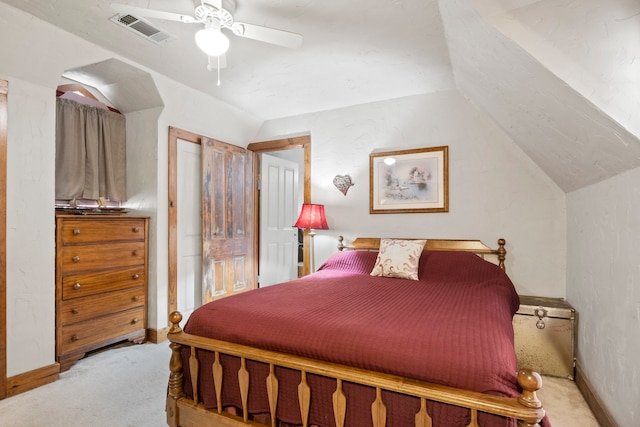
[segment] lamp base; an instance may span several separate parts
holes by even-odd
[[[316,234],[314,230],[312,229],[311,228],[308,234],[310,239],[310,256],[309,254],[310,261],[310,273],[314,273],[315,271],[315,264],[314,241],[314,237]]]

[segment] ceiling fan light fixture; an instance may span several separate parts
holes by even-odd
[[[208,27],[209,28],[204,28],[198,31],[195,36],[195,40],[198,47],[209,56],[219,56],[225,53],[229,47],[229,40],[219,29]]]

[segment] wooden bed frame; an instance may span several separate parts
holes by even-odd
[[[315,374],[336,379],[336,390],[333,395],[333,409],[337,427],[343,427],[347,405],[342,383],[346,381],[375,388],[376,399],[370,408],[374,427],[384,427],[386,423],[386,408],[382,398],[382,391],[387,390],[420,398],[421,408],[415,417],[415,427],[432,427],[431,419],[427,411],[427,401],[439,402],[470,409],[471,421],[467,427],[478,427],[478,413],[483,412],[517,419],[520,427],[538,427],[545,413],[536,394],[542,383],[540,375],[530,370],[519,370],[518,382],[523,391],[517,398],[500,397],[352,367],[281,353],[259,349],[184,333],[179,325],[183,315],[174,311],[170,316],[171,325],[168,336],[172,350],[166,407],[168,425],[172,427],[199,427],[278,426],[275,417],[278,395],[278,380],[275,375],[275,367],[284,367],[301,372],[301,381],[298,387],[298,400],[303,426],[307,427],[311,396],[306,374]],[[246,360],[262,362],[269,365],[270,372],[265,385],[269,399],[270,419],[263,424],[249,419],[247,404],[249,389],[249,373],[246,367]],[[223,375],[219,359],[221,354],[240,357],[241,365],[238,376],[242,405],[241,414],[235,415],[222,410],[220,393]],[[199,363],[196,348],[216,352],[212,380],[217,391],[218,409],[206,409],[197,395]],[[428,240],[424,249],[473,252],[483,257],[495,257],[499,266],[504,270],[505,240],[500,238],[497,249],[492,249],[477,240]],[[381,241],[377,238],[359,238],[349,245],[344,245],[340,235],[338,249],[377,250]],[[191,376],[185,379],[181,354],[183,348],[190,348],[189,365]],[[195,392],[193,399],[186,398],[183,387],[184,381],[190,381]]]

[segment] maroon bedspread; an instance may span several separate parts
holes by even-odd
[[[316,273],[294,281],[255,290],[209,303],[193,313],[184,329],[189,333],[282,352],[503,396],[517,396],[516,374],[517,366],[513,343],[512,317],[519,305],[518,297],[510,280],[498,267],[470,253],[454,252],[424,252],[421,257],[418,281],[370,276],[377,252],[348,251],[335,254]],[[321,426],[334,426],[330,396],[335,389],[335,381],[310,375],[312,391],[311,423]],[[295,423],[300,421],[297,404],[298,374],[281,368],[277,374],[281,381],[278,417],[285,422]],[[347,425],[364,426],[361,410],[368,415],[375,396],[374,390],[350,384],[345,387],[348,401]],[[419,400],[388,392],[385,397],[388,408],[388,427],[412,425]],[[268,412],[264,379],[268,373],[266,367],[252,362],[250,410],[254,412]],[[430,403],[429,410],[436,426],[460,426],[469,422],[468,410]],[[200,392],[207,406],[216,407],[212,381],[202,382]],[[223,360],[226,381],[236,381],[238,361],[228,357]],[[239,393],[226,386],[223,390],[225,405],[240,406]],[[499,417],[483,416],[479,421],[485,425],[516,425]],[[202,378],[211,378],[210,363],[202,362]],[[288,385],[281,377],[295,376]],[[190,394],[190,384],[185,380],[185,391]]]

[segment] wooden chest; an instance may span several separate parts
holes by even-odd
[[[64,372],[89,351],[124,340],[143,342],[146,337],[146,318],[148,239],[148,217],[88,215],[56,215],[56,358]]]
[[[520,307],[513,319],[515,338],[515,346],[519,368],[530,368],[541,374],[574,379],[575,355],[576,310],[563,299],[528,296],[520,296]]]

